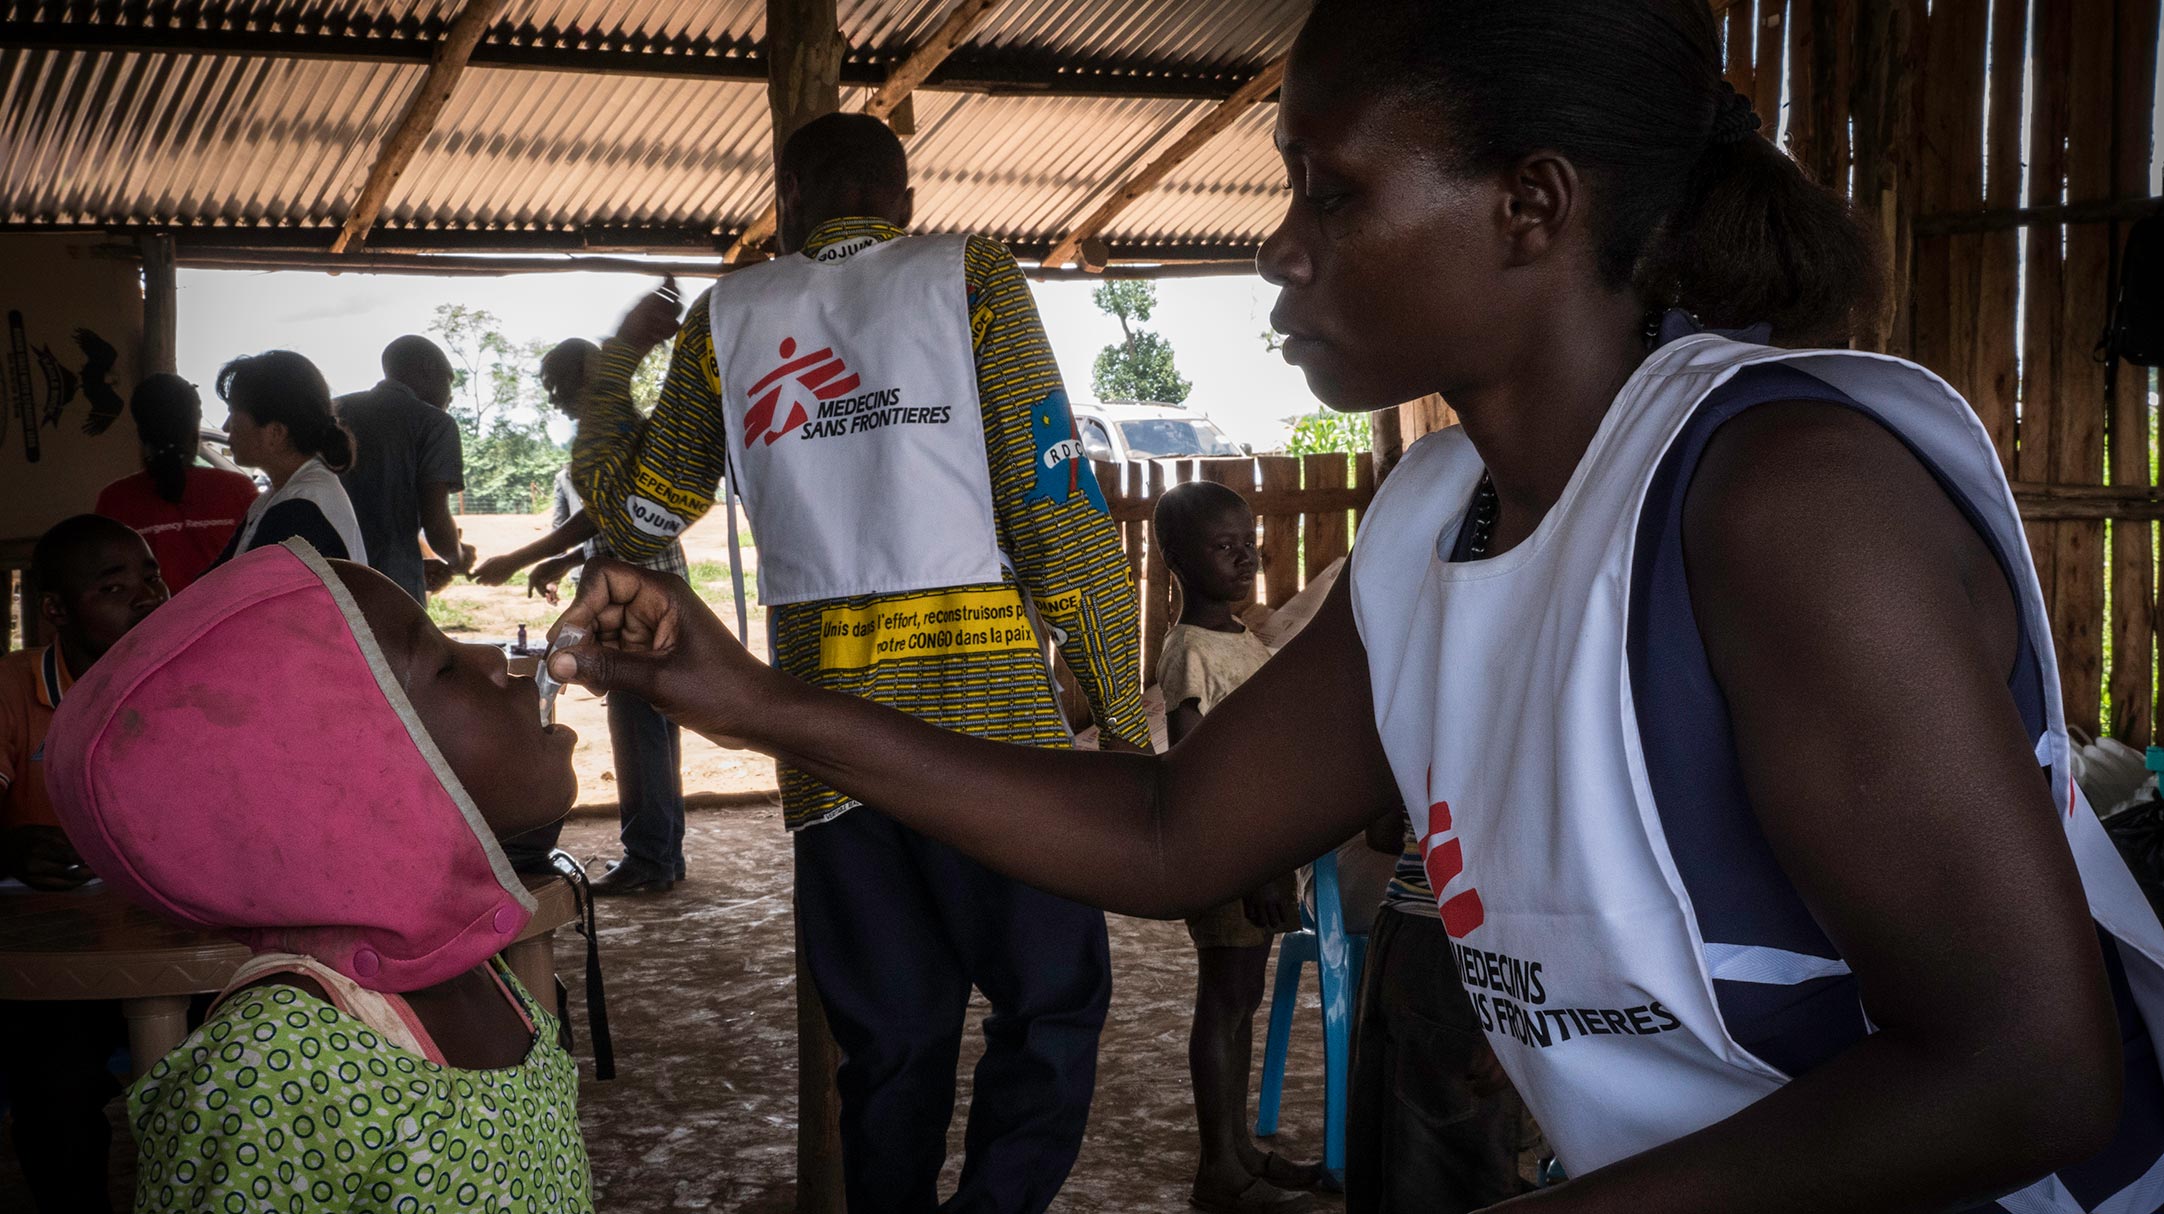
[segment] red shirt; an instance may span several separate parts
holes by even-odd
[[[128,525],[142,535],[151,548],[169,588],[177,594],[209,568],[241,524],[258,491],[247,476],[214,468],[190,467],[180,503],[168,502],[158,495],[148,471],[113,481],[100,493],[93,511]]]

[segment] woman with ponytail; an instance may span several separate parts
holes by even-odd
[[[2164,933],[2071,779],[2050,622],[1996,450],[1964,401],[1922,367],[1834,345],[1877,308],[1877,253],[1840,198],[1805,179],[1721,78],[1707,0],[1322,0],[1293,47],[1275,129],[1290,185],[1286,216],[1259,254],[1288,358],[1331,406],[1365,411],[1440,392],[1464,422],[1408,450],[1364,516],[1347,575],[1305,631],[1166,756],[1024,750],[944,733],[879,705],[802,685],[751,659],[682,582],[597,561],[557,631],[588,634],[550,659],[555,675],[636,693],[688,728],[758,748],[996,869],[1110,910],[1168,918],[1214,904],[1329,849],[1389,805],[1405,807],[1445,944],[1432,958],[1465,984],[1475,1019],[1572,1179],[1495,1207],[1547,1214],[1821,1214],[1828,1211],[2153,1212],[2164,1206],[2164,1079],[2151,1033],[2164,1003]],[[1361,1194],[1352,1208],[1462,1208],[1455,1193]],[[1445,1089],[1454,1077],[1411,1068],[1395,1082]]]
[[[300,354],[281,350],[235,359],[219,370],[216,389],[229,406],[228,426],[235,461],[264,471],[271,479],[271,491],[258,499],[219,561],[291,538],[306,539],[322,556],[366,563],[365,549],[354,511],[338,475],[354,463],[353,437],[335,417],[326,381],[314,364]]]
[[[127,524],[143,536],[158,560],[162,575],[173,592],[181,591],[211,566],[238,528],[257,496],[255,484],[243,474],[197,465],[201,407],[195,386],[175,374],[155,373],[141,381],[128,405],[139,437],[144,471],[113,481],[100,492],[94,512]]]

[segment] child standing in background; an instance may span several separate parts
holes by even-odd
[[[576,1108],[577,1071],[551,1018],[496,957],[529,921],[535,907],[498,843],[561,819],[575,796],[571,730],[541,724],[533,681],[508,677],[500,650],[448,641],[396,583],[360,564],[327,561],[296,540],[240,554],[130,634],[78,682],[52,721],[47,766],[54,807],[85,860],[123,894],[180,923],[227,932],[254,950],[203,1024],[128,1092],[128,1114],[139,1148],[136,1211],[479,1209],[579,1214],[593,1208]],[[166,795],[172,788],[220,789],[218,797]]]
[[[1307,1191],[1322,1185],[1326,1175],[1318,1165],[1296,1163],[1258,1149],[1245,1128],[1252,1056],[1252,1023],[1262,1000],[1273,937],[1298,927],[1295,874],[1288,873],[1239,899],[1186,921],[1198,955],[1197,995],[1188,1055],[1202,1150],[1190,1199],[1206,1211],[1296,1211],[1311,1208]],[[1156,671],[1166,707],[1169,740],[1175,746],[1222,700],[1261,668],[1272,651],[1241,624],[1234,611],[1253,595],[1258,561],[1255,517],[1243,497],[1228,487],[1205,481],[1176,485],[1161,498],[1155,510],[1155,534],[1181,591],[1181,614],[1168,632]]]

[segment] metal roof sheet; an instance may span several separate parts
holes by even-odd
[[[155,50],[91,50],[0,47],[0,224],[315,230],[338,226],[424,69],[418,62]],[[419,232],[497,233],[501,247],[519,247],[519,233],[649,230],[726,238],[758,214],[770,197],[767,104],[763,84],[690,75],[614,74],[474,64],[389,196],[371,241],[380,247]],[[1021,245],[1047,246],[1214,103],[1166,96],[1038,96],[925,90],[916,95],[911,153],[920,228],[982,231]],[[1287,46],[1308,0],[1006,0],[957,57],[1095,71],[1249,72]],[[1114,222],[1105,235],[1120,246],[1252,245],[1276,218],[1279,168],[1268,138],[1275,107],[1265,104],[1244,117]],[[764,0],[510,0],[495,29],[540,42],[626,38],[755,46],[764,31]],[[409,40],[439,29],[456,0],[209,0],[185,7],[133,3],[95,5],[103,20],[201,24],[218,29],[340,30]],[[841,25],[860,60],[898,57],[943,19],[952,0],[840,0]],[[84,5],[12,2],[9,19],[80,18]],[[845,89],[844,108],[861,104],[861,89]]]
[[[225,57],[19,51],[0,48],[0,216],[8,223],[78,224],[123,223],[304,226],[338,221],[422,69],[394,65]]]

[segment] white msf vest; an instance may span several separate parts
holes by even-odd
[[[721,277],[708,296],[716,362],[721,369],[730,476],[748,511],[758,552],[761,600],[781,604],[997,582],[1002,580],[962,263],[967,237],[903,237],[819,260],[794,255]]]
[[[2164,931],[2068,774],[2066,735],[2045,607],[2006,478],[1987,435],[1963,401],[1931,373],[1895,358],[1843,351],[1789,352],[1701,333],[1656,350],[1621,390],[1560,500],[1528,540],[1492,560],[1452,564],[1446,560],[1483,468],[1461,430],[1445,431],[1416,446],[1383,486],[1361,529],[1352,559],[1354,614],[1369,657],[1377,724],[1422,849],[1465,984],[1499,1057],[1573,1176],[1647,1150],[1731,1116],[1791,1078],[1738,1043],[1724,1020],[1714,982],[1798,984],[1848,970],[1838,959],[1704,938],[1649,785],[1626,649],[1634,548],[1649,482],[1681,429],[1712,391],[1748,364],[1782,362],[1807,372],[1867,406],[1972,502],[2011,572],[2025,627],[2041,659],[2048,726],[2037,741],[2096,921],[2116,941],[2132,992],[2150,1026],[2164,1023]],[[2164,1204],[2164,1167],[2147,1166],[2136,1182],[2096,1208],[2146,1214]],[[2018,1214],[2084,1210],[2054,1177],[2000,1200]]]

